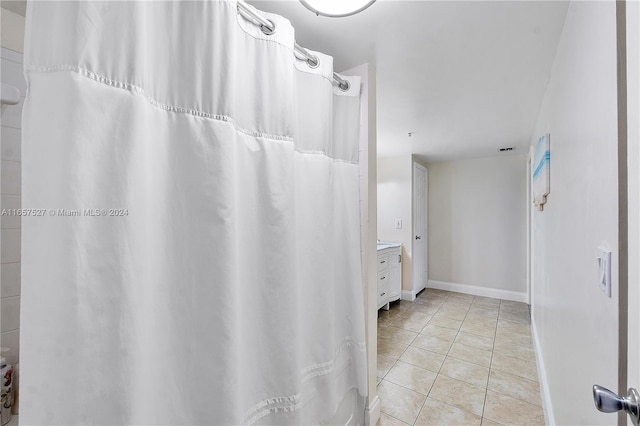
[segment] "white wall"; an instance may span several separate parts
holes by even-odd
[[[410,155],[401,157],[382,157],[377,160],[378,172],[377,178],[378,238],[382,241],[390,241],[402,243],[402,256],[403,260],[402,271],[402,285],[404,290],[411,291],[411,257],[412,229],[411,225],[412,211],[412,159]],[[402,229],[396,229],[396,220],[402,220]]]
[[[24,30],[24,17],[0,8],[2,26],[0,39],[1,43],[0,56],[1,63],[0,74],[3,82],[11,84],[20,90],[22,98],[18,105],[4,107],[0,123],[1,177],[0,194],[0,209],[20,209],[21,202],[21,113],[26,87],[22,72],[22,46]],[[0,240],[1,245],[0,262],[0,298],[1,325],[0,346],[11,349],[5,356],[10,364],[18,362],[19,342],[20,309],[21,225],[20,217],[7,215],[0,217]]]
[[[594,407],[590,386],[598,384],[617,390],[618,325],[617,320],[618,286],[617,219],[618,215],[617,148],[616,60],[615,2],[577,2],[570,5],[554,63],[549,84],[531,142],[547,132],[551,134],[550,194],[543,212],[535,212],[533,219],[533,323],[542,376],[542,382],[548,419],[557,424],[604,425],[617,423],[617,415],[599,413]],[[607,298],[597,285],[597,247],[604,242],[612,249],[612,298]]]
[[[429,233],[429,285],[434,287],[452,285],[450,289],[488,296],[519,300],[526,299],[526,157],[522,155],[504,156],[428,164],[429,172]]]

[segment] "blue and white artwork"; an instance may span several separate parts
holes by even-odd
[[[550,191],[550,134],[545,135],[540,137],[535,147],[533,165],[532,170],[533,204],[538,207],[538,210],[542,211],[548,195]]]

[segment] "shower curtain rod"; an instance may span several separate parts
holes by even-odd
[[[252,19],[257,22],[264,34],[269,35],[275,33],[275,24],[270,20],[262,16],[257,9],[242,0],[237,0],[237,5],[239,13],[244,16],[247,15]],[[294,46],[295,53],[303,57],[304,59],[311,68],[315,68],[319,65],[319,61],[317,57],[309,53],[306,49],[302,47],[296,42]],[[350,87],[350,83],[340,77],[334,72],[333,74],[333,78],[338,84],[339,88],[343,91],[347,91]]]

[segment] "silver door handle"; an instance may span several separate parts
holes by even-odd
[[[421,237],[419,236],[415,236],[416,241],[417,240],[421,239]]]
[[[626,397],[621,397],[615,393],[599,385],[594,385],[593,390],[594,402],[597,409],[602,412],[611,413],[623,410],[627,412],[634,425],[638,426],[640,423],[640,395],[635,388],[629,388]]]

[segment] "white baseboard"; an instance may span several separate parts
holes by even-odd
[[[414,291],[410,290],[402,290],[401,295],[401,300],[414,301],[416,298],[416,294]]]
[[[546,426],[555,426],[555,422],[549,388],[544,361],[538,336],[536,325],[532,316],[531,321],[531,326],[533,337],[534,350],[537,363],[541,397]]]
[[[463,284],[432,280],[428,280],[427,288],[431,288],[469,294],[478,296],[494,298],[526,303],[527,303],[527,294],[523,292],[517,292],[499,289],[489,288]]]
[[[381,414],[381,401],[377,394],[374,399],[365,410],[365,417],[364,426],[375,426],[380,418]]]

